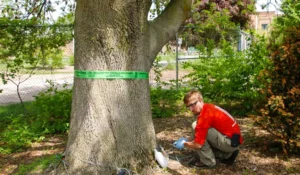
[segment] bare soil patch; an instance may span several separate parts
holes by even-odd
[[[216,174],[238,174],[254,174],[258,175],[273,174],[289,174],[300,175],[300,157],[289,157],[282,154],[277,146],[279,146],[272,141],[272,138],[269,133],[259,127],[253,125],[252,120],[248,118],[238,119],[239,124],[240,124],[245,142],[244,144],[240,146],[240,152],[237,158],[236,163],[232,166],[227,166],[218,162],[216,167],[212,169],[200,169],[187,166],[186,165],[191,156],[196,154],[191,150],[177,151],[171,144],[180,137],[190,135],[190,126],[194,119],[190,117],[179,117],[177,118],[172,118],[154,119],[155,126],[157,134],[158,142],[165,150],[168,154],[173,156],[169,160],[169,166],[167,171],[160,173],[167,175],[184,175],[207,174],[215,175]],[[175,154],[178,160],[173,160]],[[187,159],[181,159],[179,158],[186,158]]]
[[[260,175],[271,174],[286,175],[284,174],[300,175],[300,157],[289,157],[282,154],[278,149],[277,145],[271,142],[272,138],[267,132],[254,125],[250,118],[237,119],[242,129],[245,142],[241,147],[240,152],[237,158],[235,165],[228,167],[222,164],[218,164],[214,169],[201,169],[190,167],[186,165],[189,160],[195,153],[191,150],[187,150],[179,151],[172,147],[172,143],[180,137],[190,135],[190,126],[194,119],[191,117],[180,117],[154,119],[155,131],[156,129],[157,143],[169,154],[169,165],[167,169],[161,169],[158,165],[153,169],[152,174],[157,175],[185,175],[208,174],[214,175],[217,174],[223,175],[232,174],[240,175],[241,174],[251,174]],[[66,136],[53,136],[42,142],[33,144],[30,148],[21,152],[8,155],[0,155],[0,174],[3,175],[13,174],[17,172],[19,164],[29,164],[38,158],[45,156],[58,154],[64,151],[67,138]]]

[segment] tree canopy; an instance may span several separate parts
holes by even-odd
[[[8,0],[1,4],[0,23],[0,60],[2,64],[6,65],[6,71],[0,73],[4,83],[11,78],[14,78],[20,71],[22,69],[26,67],[31,67],[35,68],[38,66],[49,67],[58,67],[62,66],[62,56],[59,56],[61,46],[64,46],[73,39],[73,24],[74,16],[72,10],[73,6],[64,6],[63,11],[69,11],[64,15],[55,20],[51,14],[55,11],[54,4],[59,2],[57,1],[8,1]]]

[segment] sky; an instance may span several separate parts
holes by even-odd
[[[282,13],[279,11],[280,3],[281,5],[281,0],[257,0],[256,7],[256,11],[260,12],[261,11],[275,11],[279,13]],[[268,4],[266,3],[270,2],[270,5],[263,9],[262,9],[261,5]]]

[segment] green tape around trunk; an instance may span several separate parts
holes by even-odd
[[[148,72],[134,71],[93,71],[79,70],[75,70],[75,77],[77,78],[96,79],[148,79],[149,77],[149,76]]]

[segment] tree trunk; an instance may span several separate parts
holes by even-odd
[[[116,174],[120,168],[125,168],[133,172],[143,173],[153,163],[153,150],[156,146],[154,129],[151,114],[149,81],[145,79],[96,79],[74,78],[74,84],[70,131],[65,156],[68,174]],[[167,41],[173,36],[187,16],[191,4],[190,1],[178,0],[172,1],[161,16],[166,16],[149,23],[147,18],[152,0],[77,0],[77,6],[75,18],[75,70],[94,71],[138,71],[149,72],[156,55]],[[173,21],[168,20],[174,17]],[[168,22],[171,26],[167,27]]]

